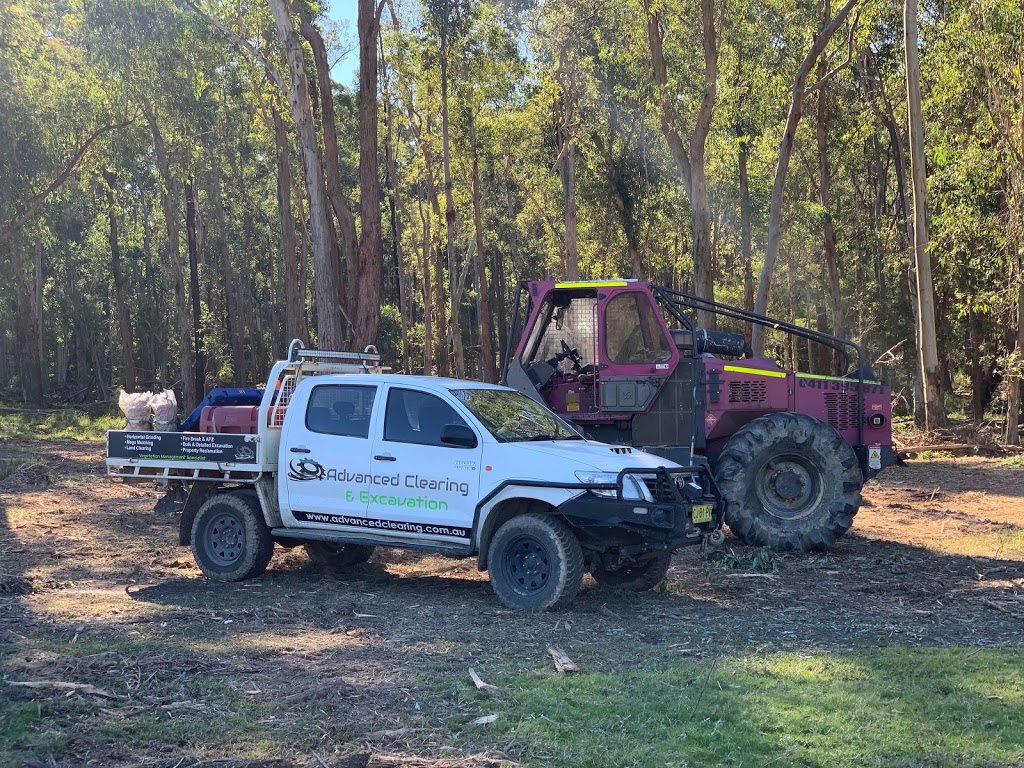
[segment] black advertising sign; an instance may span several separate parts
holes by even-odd
[[[146,431],[108,431],[107,436],[107,457],[114,459],[122,459],[251,464],[257,464],[256,444],[249,435],[216,434]]]

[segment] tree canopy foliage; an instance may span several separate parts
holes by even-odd
[[[0,271],[0,396],[32,403],[108,401],[117,387],[174,387],[189,405],[212,383],[255,384],[292,337],[357,347],[374,340],[395,369],[496,379],[516,281],[544,277],[638,277],[748,308],[763,302],[769,314],[853,339],[864,346],[909,411],[915,402],[917,330],[902,4],[892,0],[749,0],[637,0],[560,3],[543,0],[361,0],[358,29],[338,30],[318,0],[274,0],[240,5],[198,0],[3,0],[0,10]],[[930,239],[941,383],[947,398],[962,397],[973,419],[1019,411],[1024,204],[1024,8],[1020,0],[924,0],[920,14],[920,47]],[[829,373],[834,363],[810,348],[768,342],[768,351],[811,372]],[[332,60],[357,46],[362,69],[356,91],[330,79]]]

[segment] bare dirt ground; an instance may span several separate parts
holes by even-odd
[[[470,665],[485,678],[507,669],[535,669],[547,663],[547,646],[557,644],[582,666],[642,665],[656,652],[702,657],[730,648],[736,652],[899,645],[1018,646],[1024,637],[1024,472],[980,457],[918,461],[906,469],[893,468],[868,485],[853,531],[829,554],[777,556],[778,573],[713,569],[697,548],[678,554],[663,591],[626,596],[599,588],[589,579],[570,611],[525,616],[504,609],[473,562],[380,550],[368,564],[343,572],[317,573],[300,550],[278,550],[267,574],[250,582],[227,586],[203,580],[188,550],[176,546],[176,519],[152,513],[156,493],[106,481],[100,445],[89,443],[0,441],[0,459],[32,455],[45,469],[15,473],[0,489],[0,704],[46,706],[54,718],[47,739],[24,747],[25,765],[139,765],[186,768],[202,759],[221,766],[490,765],[508,748],[467,735]],[[19,686],[11,682],[92,684],[102,692]],[[730,537],[724,548],[746,552]],[[235,727],[228,743],[217,735]]]

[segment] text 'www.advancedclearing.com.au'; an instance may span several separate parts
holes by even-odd
[[[293,511],[293,516],[298,520],[304,522],[348,526],[378,530],[445,536],[461,538],[469,538],[471,532],[466,528],[451,526],[438,526],[414,522],[355,517],[336,514]]]

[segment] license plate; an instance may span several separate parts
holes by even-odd
[[[713,511],[713,505],[709,504],[701,504],[693,506],[692,511],[692,521],[694,524],[707,523],[711,522]]]

